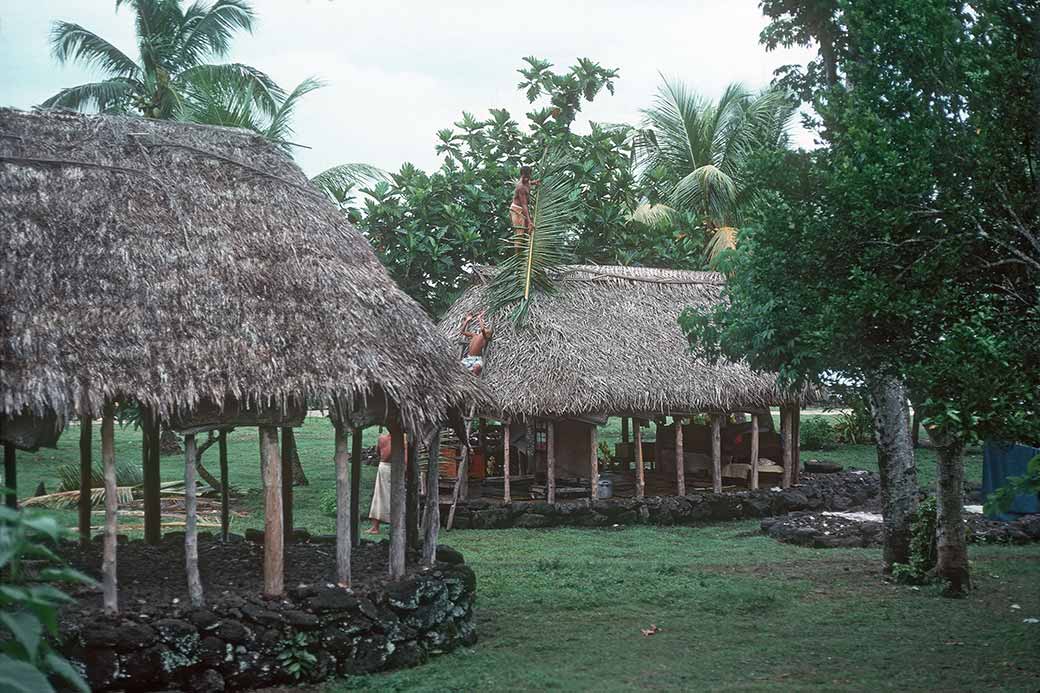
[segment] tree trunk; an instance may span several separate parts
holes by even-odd
[[[511,503],[511,482],[510,459],[510,447],[511,443],[510,438],[510,425],[507,420],[501,428],[501,436],[503,447],[503,480],[504,488],[503,503]]]
[[[675,458],[676,470],[677,496],[686,496],[683,433],[683,428],[682,419],[673,417],[673,421],[675,428]]]
[[[883,554],[884,572],[890,572],[894,563],[908,564],[910,559],[911,521],[917,507],[918,490],[913,446],[910,437],[909,411],[905,386],[900,380],[891,376],[881,375],[867,378],[867,384],[875,432],[881,491],[884,541]]]
[[[360,488],[362,459],[362,440],[363,428],[357,427],[352,430],[351,443],[351,475],[350,482],[351,486],[350,495],[350,538],[352,547],[359,547],[360,539]]]
[[[920,407],[915,405],[914,404],[911,427],[911,439],[913,447],[916,449],[920,446],[920,426],[921,424]]]
[[[194,434],[189,434],[184,437],[185,459],[185,512],[186,516],[184,545],[185,549],[185,561],[189,598],[191,605],[196,608],[204,605],[204,597],[199,572],[197,534],[197,511],[196,488],[196,440]]]
[[[309,481],[306,476],[301,464],[294,431],[291,427],[282,427],[283,447],[283,457],[286,456],[286,451],[288,451],[288,465],[291,470],[291,486],[305,486],[309,485]]]
[[[149,408],[142,406],[142,447],[144,512],[144,528],[145,540],[148,544],[157,545],[162,539],[160,486],[161,480],[160,457],[160,435],[161,426],[158,415]]]
[[[426,486],[427,490],[424,524],[424,539],[422,557],[423,564],[432,568],[436,560],[436,553],[440,524],[439,493],[439,467],[440,429],[435,429],[428,442],[428,466]],[[506,456],[506,463],[508,463],[508,456]]]
[[[349,473],[349,462],[345,429],[338,419],[334,424],[335,445],[336,491],[336,549],[337,583],[341,588],[351,589],[351,547],[352,542],[351,523],[351,493]]]
[[[621,443],[629,443],[629,417],[621,417]]]
[[[93,421],[90,416],[80,416],[80,438],[79,442],[80,462],[80,491],[78,507],[78,520],[80,545],[85,548],[89,543],[91,536],[91,497],[92,475],[92,431]]]
[[[711,420],[712,450],[712,468],[713,490],[716,493],[722,493],[721,452],[721,416],[718,414],[713,414]]]
[[[112,615],[118,612],[117,571],[117,540],[118,520],[116,471],[114,445],[114,406],[110,401],[104,405],[101,430],[102,457],[105,493],[105,517],[103,543],[102,576],[103,602],[104,610]]]
[[[390,579],[398,579],[404,576],[406,560],[406,540],[405,511],[406,499],[404,437],[401,423],[392,420],[388,426],[391,436],[391,479],[390,506],[391,521],[389,568]]]
[[[785,405],[780,408],[781,422],[782,448],[782,488],[791,488],[793,477],[793,461],[794,457],[793,452],[793,423],[790,405]]]
[[[283,544],[281,463],[278,446],[278,428],[271,426],[259,426],[261,464],[264,492],[264,541],[263,592],[266,597],[280,597],[284,591],[284,548]]]
[[[633,418],[634,430],[634,442],[635,450],[634,454],[636,470],[636,497],[641,498],[645,497],[645,475],[642,445],[642,438],[641,423],[639,419]]]
[[[548,503],[554,504],[556,500],[556,479],[555,456],[555,422],[550,420],[547,425],[547,474],[546,497]],[[528,431],[533,431],[533,425],[528,423]],[[531,446],[530,441],[527,445]]]
[[[219,432],[218,447],[220,476],[221,514],[221,531],[222,541],[226,543],[228,540],[230,516],[229,515],[229,475],[227,449],[227,431],[222,430]]]
[[[963,479],[964,475],[963,446],[961,442],[945,435],[930,433],[938,457],[936,495],[936,537],[937,559],[935,574],[946,582],[946,594],[952,596],[962,596],[970,587],[970,578],[963,510]]]

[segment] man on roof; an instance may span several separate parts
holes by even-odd
[[[461,335],[469,340],[466,354],[462,360],[462,365],[474,375],[479,377],[483,368],[483,351],[493,335],[492,329],[484,320],[484,311],[475,316],[471,313],[467,313],[463,319],[460,329]],[[475,318],[479,328],[476,332],[472,332],[467,329]]]
[[[532,186],[538,185],[541,181],[531,179],[532,170],[530,166],[525,165],[520,168],[520,178],[516,185],[509,212],[514,238],[514,244],[517,252],[519,252],[526,237],[533,229],[533,222],[529,208],[529,199]]]

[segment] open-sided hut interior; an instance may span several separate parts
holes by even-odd
[[[408,431],[421,440],[456,412],[489,406],[480,386],[451,356],[448,343],[418,305],[396,287],[365,240],[281,150],[250,132],[136,118],[0,110],[0,209],[3,342],[0,399],[5,449],[13,474],[17,423],[81,420],[85,470],[89,473],[91,423],[100,417],[106,485],[105,606],[116,610],[113,410],[117,403],[137,403],[144,414],[145,534],[158,537],[158,422],[185,431],[185,475],[191,481],[197,433],[237,426],[258,426],[265,488],[265,593],[280,594],[283,523],[282,481],[288,461],[278,447],[278,428],[299,425],[306,409],[327,408],[337,429],[335,454],[340,505],[337,581],[349,586],[350,533],[356,538],[356,491],[353,529],[347,512],[351,500],[346,432],[354,430],[354,484],[360,465],[360,426],[387,424],[394,439],[393,513],[404,519],[403,435]],[[193,483],[188,482],[186,548],[192,601],[203,599],[193,561]],[[393,522],[390,574],[403,573],[405,521]],[[81,506],[81,531],[89,538],[89,497]],[[435,537],[426,544],[426,560],[432,561]],[[410,510],[410,524],[417,524],[417,502]],[[154,512],[149,514],[149,488],[153,490]],[[435,517],[426,527],[436,533]]]
[[[481,486],[486,495],[515,500],[536,496],[553,500],[595,494],[600,475],[610,470],[613,492],[641,495],[685,494],[690,487],[758,486],[760,479],[789,485],[797,480],[797,422],[802,393],[784,392],[773,375],[754,372],[746,364],[723,361],[713,363],[691,351],[677,319],[690,306],[709,306],[720,300],[725,277],[715,273],[612,266],[567,266],[556,276],[554,293],[537,293],[520,328],[503,316],[491,316],[495,335],[485,350],[482,378],[500,407],[483,415],[509,423],[475,458],[488,461]],[[482,267],[475,269],[472,283],[439,324],[444,335],[460,343],[459,327],[467,313],[476,314],[488,308],[487,290],[496,270]],[[616,467],[605,471],[598,462],[596,426],[610,416],[619,416],[632,431],[614,451]],[[774,429],[769,407],[781,406],[785,445]],[[656,442],[644,443],[642,430],[651,422],[657,422]]]

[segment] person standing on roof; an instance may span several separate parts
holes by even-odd
[[[532,170],[530,166],[525,165],[520,168],[520,178],[516,185],[509,212],[514,238],[514,245],[517,252],[519,252],[528,235],[533,231],[533,220],[529,208],[529,199],[532,186],[538,185],[540,181],[531,179]]]

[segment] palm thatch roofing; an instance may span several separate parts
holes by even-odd
[[[98,415],[106,399],[134,398],[169,418],[205,404],[232,402],[248,407],[347,406],[355,411],[373,401],[395,403],[406,426],[415,431],[444,420],[449,411],[489,404],[485,393],[451,356],[449,345],[423,310],[394,284],[366,241],[286,155],[260,137],[246,131],[135,118],[5,110],[0,110],[0,265],[2,340],[0,414],[12,416],[27,409],[40,416],[50,409],[61,416]]]
[[[504,315],[491,320],[494,335],[485,351],[483,378],[506,416],[518,417],[562,417],[591,414],[651,416],[715,411],[724,412],[753,411],[799,399],[778,387],[776,376],[752,371],[746,364],[723,361],[712,364],[692,351],[676,320],[690,306],[708,306],[720,301],[725,278],[715,273],[628,267],[575,265],[564,267],[555,280],[556,293],[535,295],[525,322],[518,331]],[[495,270],[478,266],[472,283],[439,323],[444,334],[459,343],[459,326],[466,312],[478,313],[488,307],[487,292]]]

